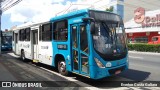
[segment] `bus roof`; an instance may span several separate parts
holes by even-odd
[[[18,30],[26,28],[31,27],[38,25],[40,25],[48,22],[50,21],[46,21],[46,22],[33,23],[27,23],[20,25],[13,29],[11,30],[15,31],[13,30]]]
[[[100,10],[86,9],[80,9],[82,10],[72,11],[74,12],[69,12],[69,13],[58,16],[51,18],[50,21],[55,21],[60,20],[66,18],[68,18],[72,16],[83,14],[90,12],[88,11],[93,11],[104,12],[117,15],[117,14],[105,11]],[[118,16],[119,16],[119,15],[118,14]]]
[[[59,20],[70,17],[76,15],[85,14],[83,13],[88,13],[88,9],[81,9],[83,10],[72,11],[74,12],[69,12],[69,13],[58,16],[51,18],[50,21],[54,21]]]
[[[68,14],[65,14],[51,18],[50,21],[56,21],[66,18],[67,18],[78,15],[82,14],[86,14],[90,11],[104,12],[112,14],[117,15],[117,14],[105,11],[100,10],[86,9],[82,9],[80,10],[79,10],[67,13]],[[46,22],[33,23],[29,23],[23,24],[19,26],[18,26],[12,30],[18,30],[26,28],[31,27],[38,25],[39,25],[49,22],[49,21],[44,21]],[[118,14],[118,16],[119,16],[119,15]]]

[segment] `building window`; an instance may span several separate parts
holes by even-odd
[[[152,41],[158,41],[158,37],[154,37],[153,36]]]
[[[53,34],[54,38],[53,36],[54,40],[61,41],[67,41],[68,39],[68,24],[67,20],[62,20],[64,21],[55,22],[53,26],[54,26],[54,31],[53,32],[54,36]]]
[[[51,30],[52,32],[51,27],[52,29],[51,23],[46,24],[42,25],[42,41],[51,41],[52,39],[52,34]]]
[[[148,43],[148,37],[144,37],[146,36],[142,37],[135,37],[134,40],[135,43]]]

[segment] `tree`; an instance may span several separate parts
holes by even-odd
[[[110,8],[106,8],[106,11],[111,12],[113,12],[114,8],[113,6],[108,7]]]

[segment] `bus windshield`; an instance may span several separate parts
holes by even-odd
[[[123,24],[122,24],[118,22],[113,22],[109,21],[103,22],[105,21],[100,21],[95,23],[96,27],[100,28],[98,29],[97,29],[93,35],[93,39],[95,51],[103,58],[105,59],[103,60],[108,60],[119,59],[124,58],[124,57],[126,53],[126,44],[125,37],[124,28]]]
[[[2,41],[2,44],[12,44],[12,36],[3,36],[2,39],[1,43]]]

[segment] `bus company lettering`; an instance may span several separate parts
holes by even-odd
[[[160,26],[160,14],[156,14],[155,16],[145,16],[145,9],[141,7],[137,8],[134,12],[135,15],[134,20],[137,24],[141,24],[142,26],[142,28],[149,27],[155,27]]]
[[[22,47],[22,44],[19,44],[19,47]]]
[[[23,45],[24,48],[29,48],[30,46],[28,43],[27,45]]]
[[[41,49],[48,49],[48,46],[41,46]]]

